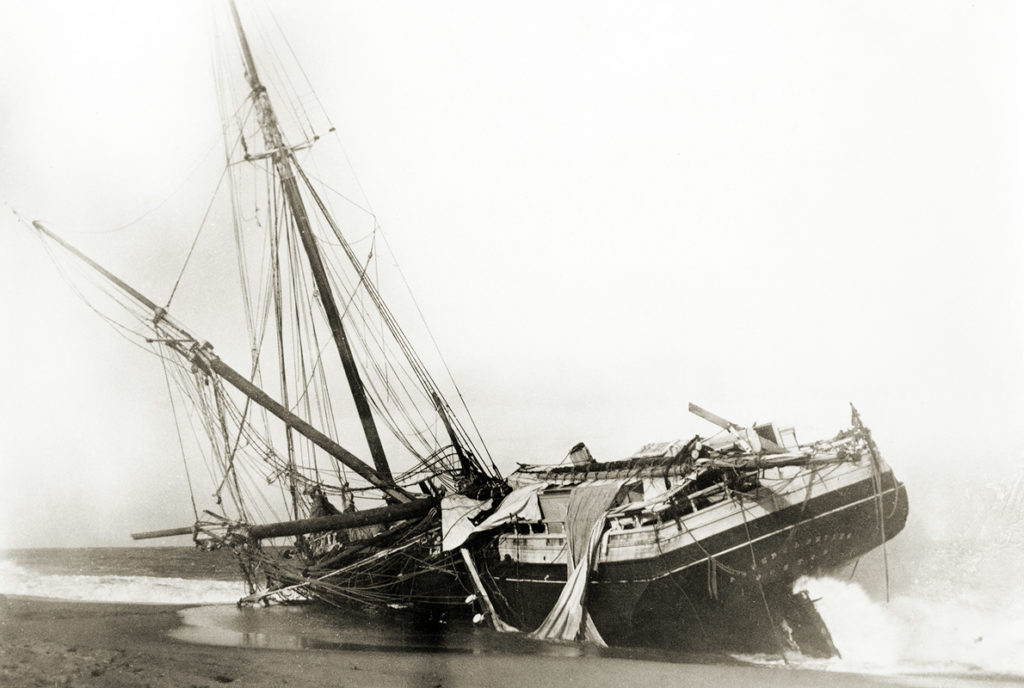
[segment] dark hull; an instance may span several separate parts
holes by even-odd
[[[362,541],[362,545],[353,543],[337,551],[312,556],[291,549],[287,557],[272,554],[261,549],[244,557],[242,561],[255,562],[259,568],[248,576],[270,591],[293,590],[295,595],[275,598],[286,601],[293,599],[316,600],[345,610],[356,608],[397,611],[431,619],[441,619],[457,614],[471,614],[473,608],[465,602],[472,589],[464,585],[465,576],[460,575],[461,563],[456,553],[439,552],[440,529],[429,520],[416,524],[405,524]]]
[[[773,512],[702,540],[639,560],[599,563],[590,578],[586,606],[605,642],[614,645],[664,646],[691,649],[728,649],[753,652],[776,652],[783,648],[797,648],[810,655],[835,655],[826,630],[806,596],[792,594],[792,584],[801,576],[822,573],[851,561],[883,543],[878,514],[884,512],[884,537],[889,539],[903,528],[908,512],[905,488],[886,472],[881,499],[873,480],[865,480]],[[485,579],[494,586],[494,600],[501,618],[523,630],[537,629],[555,603],[567,578],[565,563],[531,564],[500,557],[496,546],[486,548],[481,566]]]

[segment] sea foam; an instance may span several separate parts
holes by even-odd
[[[0,594],[21,595],[81,601],[117,602],[147,604],[215,604],[234,603],[245,594],[242,583],[227,581],[144,576],[58,574],[39,574],[10,561],[0,559]]]
[[[1024,675],[1024,658],[1020,651],[1024,644],[1024,604],[1017,595],[1003,595],[989,588],[920,584],[913,592],[893,596],[890,602],[874,600],[856,583],[823,577],[801,579],[795,587],[810,593],[843,658],[826,662],[822,668],[863,673],[908,674],[971,674],[975,673]]]

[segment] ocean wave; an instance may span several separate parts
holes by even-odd
[[[41,574],[7,560],[0,560],[0,594],[21,595],[80,601],[117,602],[147,604],[214,604],[235,603],[245,592],[241,583],[218,580],[190,579],[166,577],[109,575]]]
[[[914,593],[895,596],[889,603],[874,600],[856,583],[824,577],[800,579],[795,587],[809,592],[843,658],[814,664],[819,668],[862,673],[909,674],[1008,674],[1024,676],[1024,658],[1019,651],[1024,645],[1024,605],[1017,595],[1001,595],[990,589],[963,587],[951,592],[946,586],[921,585]]]

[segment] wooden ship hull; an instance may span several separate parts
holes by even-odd
[[[473,612],[466,599],[472,593],[457,552],[442,552],[438,502],[423,500],[432,506],[423,517],[406,520],[397,517],[372,534],[360,539],[353,538],[352,529],[321,532],[296,540],[296,547],[270,553],[259,547],[239,551],[239,558],[253,592],[239,603],[315,601],[346,611],[386,611],[406,614],[425,622],[443,622],[455,617],[469,618]]]
[[[897,534],[904,526],[909,508],[905,489],[888,469],[879,476],[866,466],[842,465],[823,470],[765,470],[758,487],[746,492],[735,491],[721,501],[684,516],[670,516],[622,530],[608,530],[599,545],[586,596],[586,607],[601,637],[607,644],[772,653],[796,649],[809,656],[833,656],[837,651],[806,593],[792,591],[799,577],[820,575],[852,562]],[[484,548],[479,563],[483,578],[493,586],[492,600],[500,617],[522,630],[537,630],[560,597],[568,576],[564,533],[502,534]]]
[[[735,445],[713,450],[696,439],[661,456],[554,468],[527,467],[509,477],[511,493],[498,498],[474,499],[459,494],[381,512],[395,519],[370,533],[353,528],[324,531],[306,540],[307,556],[268,567],[264,592],[251,599],[279,598],[282,591],[300,589],[302,597],[344,608],[377,604],[430,620],[489,616],[496,630],[526,632],[542,639],[708,652],[789,653],[828,658],[839,653],[807,593],[794,588],[801,577],[826,574],[881,546],[904,529],[909,509],[907,494],[856,415],[854,427],[830,441],[792,450],[750,453]],[[456,519],[469,516],[472,532],[454,542],[445,540],[453,521],[442,516],[448,502],[479,505]],[[573,516],[574,499],[589,492],[604,493],[607,504],[598,503],[588,519]],[[424,515],[402,521],[402,513],[427,509]],[[578,543],[590,538],[583,553]]]

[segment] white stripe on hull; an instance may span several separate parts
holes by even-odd
[[[600,583],[628,583],[653,581],[699,565],[706,565],[709,558],[718,559],[739,549],[746,548],[761,541],[787,533],[799,526],[804,526],[817,520],[826,518],[846,510],[858,507],[866,503],[877,499],[877,495],[872,495],[831,510],[789,525],[748,541],[744,540],[736,545],[711,553],[685,565],[663,572],[649,578],[640,578],[625,580],[608,580],[594,581]],[[525,583],[545,583],[564,587],[565,581],[560,580],[525,578],[502,576],[503,580],[510,582]],[[881,493],[886,497],[895,494],[900,488],[897,486]],[[658,556],[666,551],[663,547],[661,552],[655,552],[654,556]],[[694,544],[692,540],[685,544]]]
[[[642,526],[627,530],[609,530],[604,534],[597,560],[598,564],[645,560],[703,541],[725,531],[748,524],[786,508],[795,506],[872,478],[875,470],[868,462],[847,463],[815,468],[768,469],[762,472],[759,490],[733,499],[728,498],[680,518],[678,523],[674,520]],[[565,534],[544,534],[504,534],[498,538],[499,557],[530,564],[566,564]],[[878,497],[874,495],[828,512],[833,513]],[[776,532],[783,532],[799,524],[795,523]],[[734,547],[714,555],[728,553]],[[755,539],[771,537],[773,533]]]

